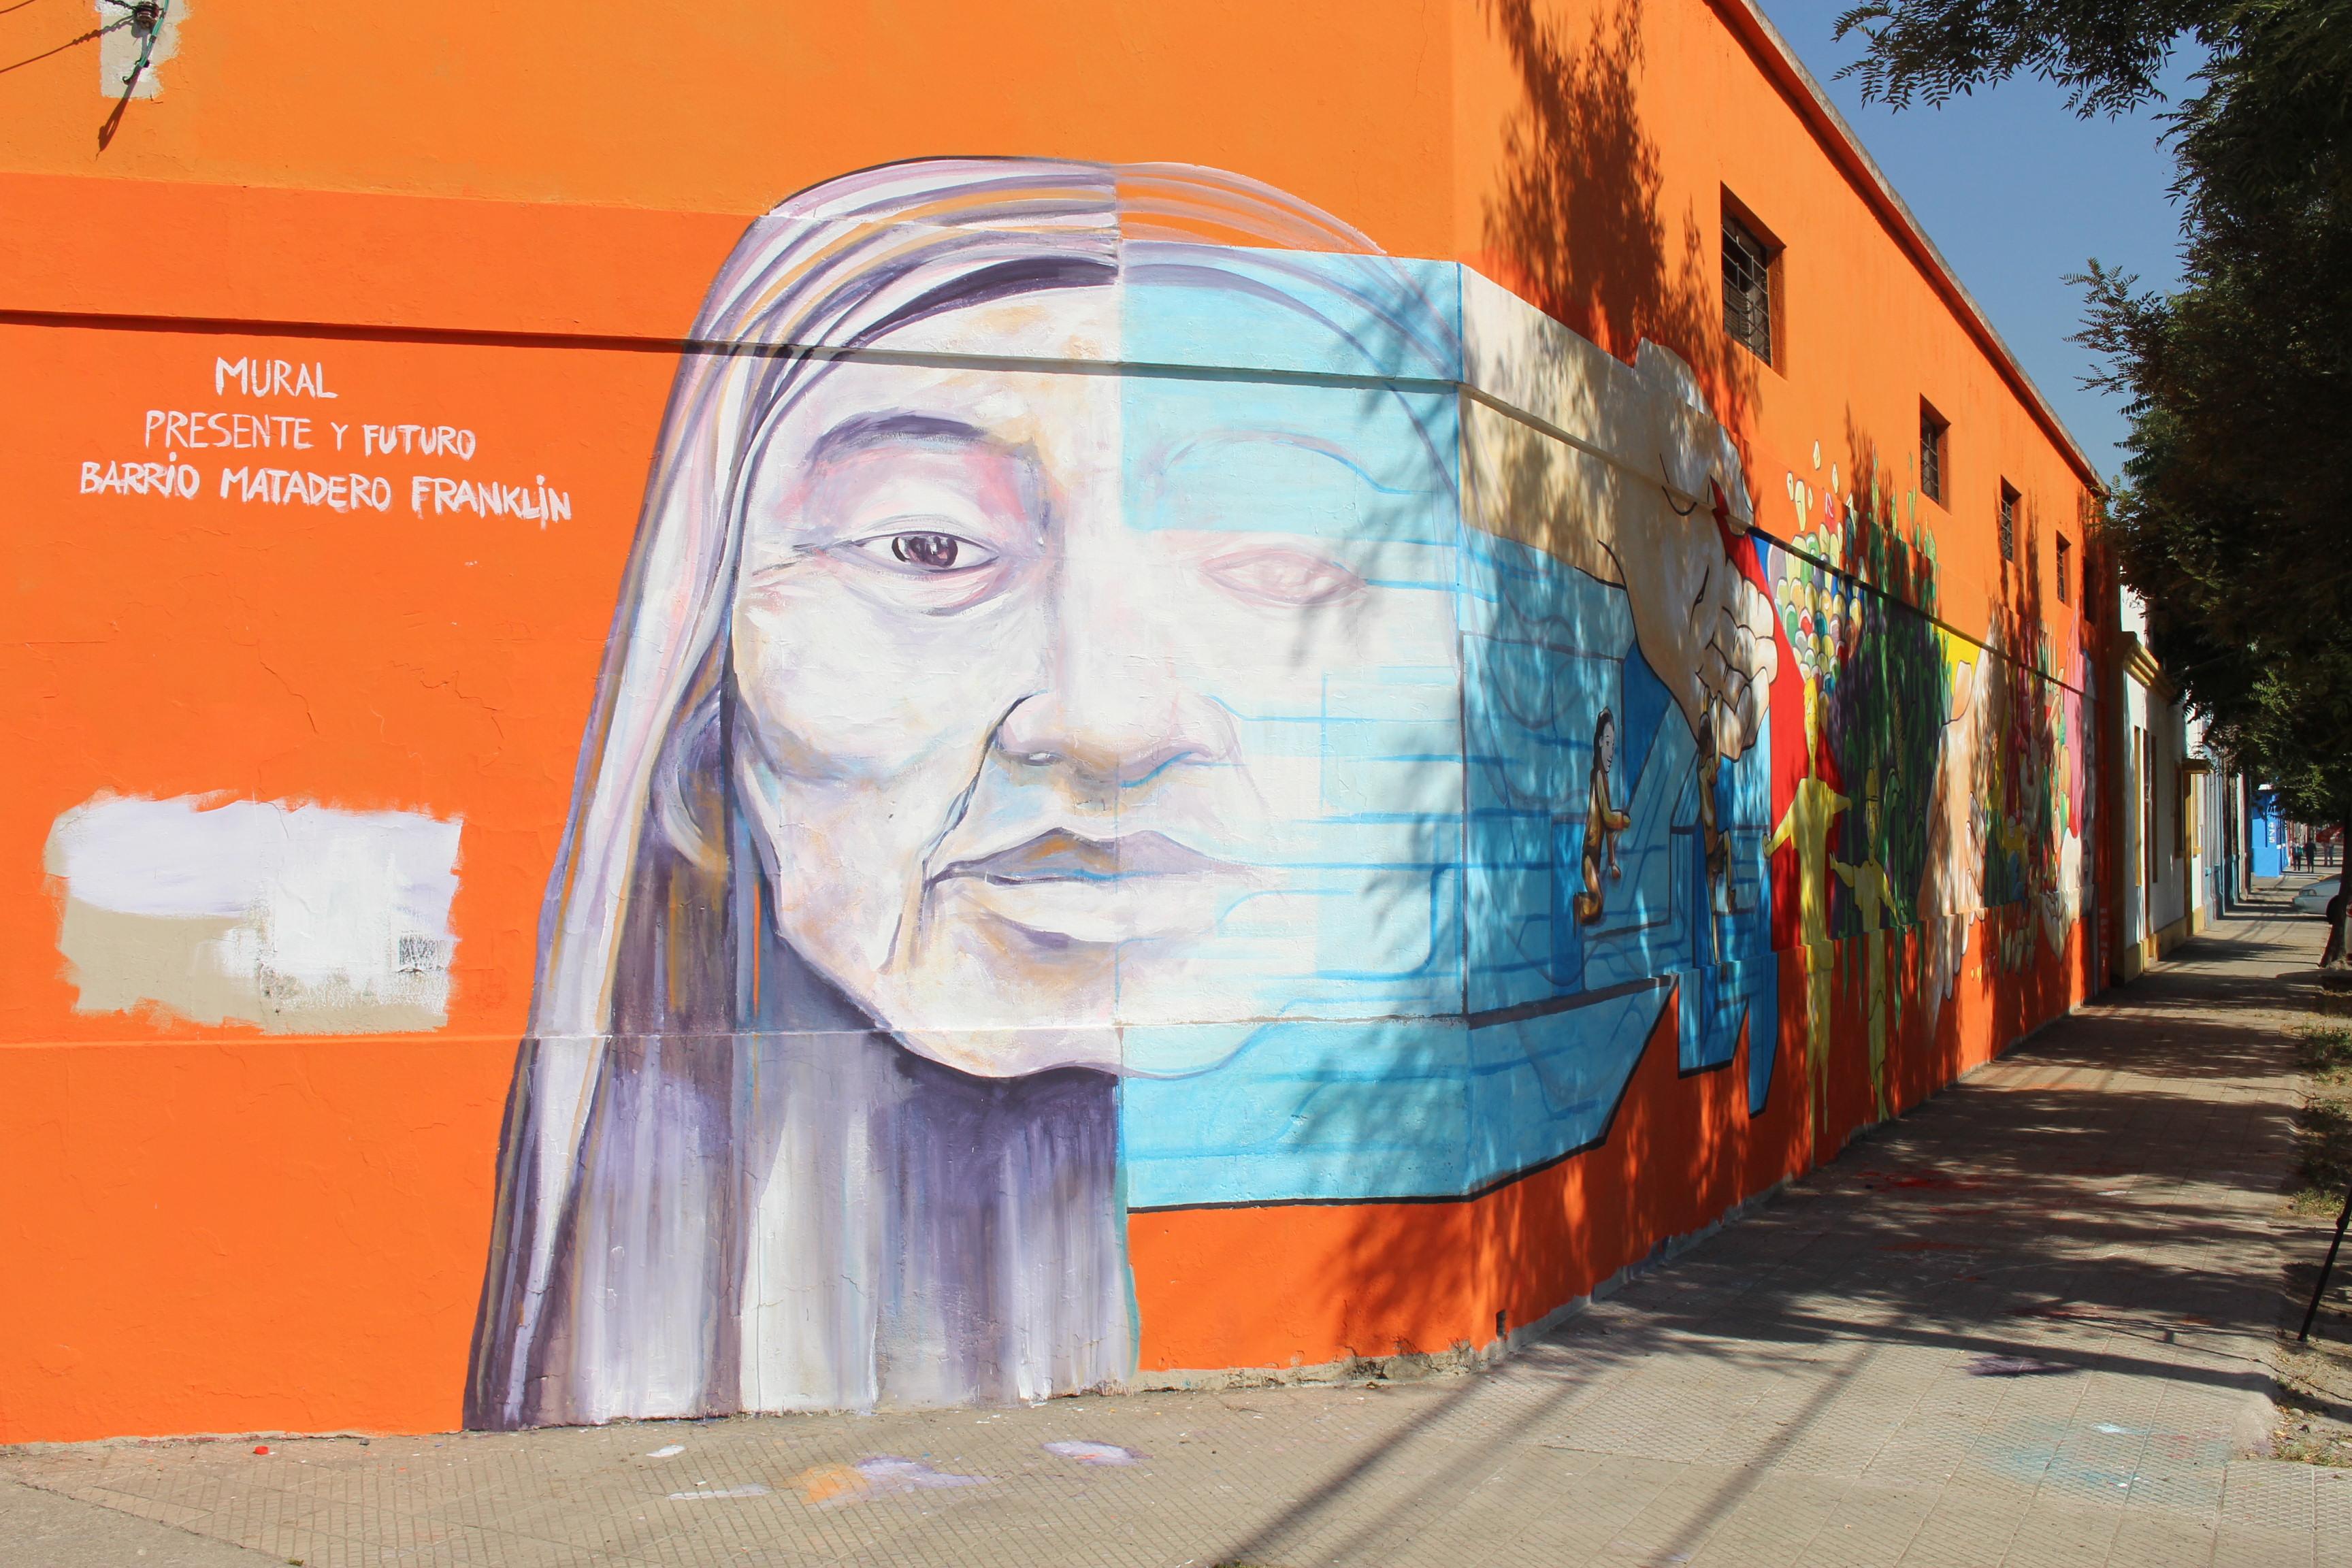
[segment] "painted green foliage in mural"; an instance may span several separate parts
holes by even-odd
[[[2046,637],[2034,633],[2031,658],[2024,656],[2021,618],[2011,616],[2004,629],[2017,656],[1997,661],[1993,691],[2000,702],[1995,731],[2003,742],[1990,756],[1984,901],[1990,908],[2032,900],[2054,883],[2058,871],[2053,848],[2060,822],[2058,757],[2066,741],[2064,706],[2053,700],[2059,689],[2051,677],[2053,653]]]
[[[1917,921],[1916,896],[1927,862],[1930,800],[1948,701],[1949,679],[1940,638],[1927,617],[1871,594],[1860,595],[1864,635],[1826,695],[1826,737],[1850,795],[1864,803],[1874,782],[1879,793],[1879,809],[1850,811],[1842,818],[1839,858],[1851,865],[1877,864],[1885,869],[1888,895],[1884,924],[1906,928]],[[1840,900],[1832,929],[1840,938],[1863,930],[1856,900]]]
[[[1920,519],[1916,489],[1899,489],[1865,441],[1855,454],[1854,469],[1869,479],[1849,487],[1814,447],[1812,479],[1790,474],[1786,486],[1798,520],[1775,591],[1776,605],[1802,677],[1819,690],[1829,769],[1852,807],[1837,818],[1830,932],[1838,939],[1914,927],[1923,920],[1922,891],[1931,881],[1966,892],[1957,909],[1999,909],[2061,900],[2078,871],[2065,847],[2079,844],[2079,713],[2065,679],[2067,657],[2048,637],[2031,577],[2021,584],[2026,598],[2000,604],[1979,647],[1937,626],[1939,565],[1934,535]],[[1947,861],[1956,853],[1969,865],[1933,867],[1939,764],[1961,770],[1945,787],[1964,790],[1973,831],[1948,823]],[[1979,739],[1948,759],[1956,724]]]
[[[1839,817],[1836,858],[1848,868],[1875,867],[1873,883],[1885,890],[1873,922],[1852,894],[1835,898],[1831,933],[1842,939],[1868,928],[1903,929],[1918,921],[1917,896],[1929,855],[1929,808],[1951,692],[1950,672],[1935,623],[1940,574],[1934,537],[1919,518],[1916,489],[1895,492],[1894,478],[1866,448],[1854,464],[1870,476],[1859,489],[1841,489],[1838,465],[1828,467],[1826,494],[1792,474],[1787,489],[1801,519],[1780,606],[1803,675],[1819,681],[1828,752],[1842,787],[1856,807]],[[1879,809],[1868,809],[1874,788]]]

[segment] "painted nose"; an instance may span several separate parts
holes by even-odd
[[[1050,687],[1024,700],[1010,710],[997,732],[997,748],[1010,762],[1024,767],[1062,769],[1094,790],[1130,787],[1148,782],[1174,766],[1219,764],[1235,754],[1231,717],[1223,708],[1188,689],[1163,655],[1141,649],[1114,651],[1097,648],[1091,657],[1069,659]]]

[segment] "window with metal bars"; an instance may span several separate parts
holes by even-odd
[[[1772,248],[1728,210],[1723,216],[1722,249],[1724,318],[1727,331],[1769,365],[1773,361],[1771,292]]]
[[[2005,482],[2000,487],[1999,518],[1999,540],[2000,557],[2005,563],[2015,560],[2015,513],[2019,492]]]
[[[1947,424],[1923,401],[1921,405],[1919,466],[1921,494],[1940,503],[1945,501]]]
[[[2071,542],[2061,534],[2054,537],[2054,569],[2056,595],[2062,604],[2071,604],[2073,600],[2072,576],[2073,567]]]

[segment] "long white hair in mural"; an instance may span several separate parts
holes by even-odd
[[[469,1425],[495,1426],[760,1410],[1030,1399],[1123,1381],[1135,1364],[1116,1118],[1121,1074],[1195,1070],[1234,1052],[1265,1018],[1316,1001],[1427,1014],[1459,1001],[1458,975],[1352,985],[1332,967],[1363,910],[1395,910],[1394,878],[1426,874],[1428,831],[1320,792],[1320,716],[1398,678],[1450,693],[1455,681],[1453,328],[1406,264],[1280,193],[1208,170],[943,158],[885,166],[814,186],[753,224],[712,285],[675,382],[542,917],[541,969],[504,1127],[494,1232],[467,1395]],[[1438,752],[1460,752],[1452,697],[1427,705]]]

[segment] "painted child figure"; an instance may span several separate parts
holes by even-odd
[[[1617,838],[1631,826],[1630,815],[1613,809],[1609,782],[1615,753],[1615,722],[1612,712],[1604,708],[1596,721],[1588,806],[1582,848],[1582,889],[1572,900],[1574,913],[1580,923],[1595,923],[1601,918],[1604,903],[1602,875],[1604,861],[1608,879],[1622,879],[1622,872],[1616,857]]]
[[[1878,1117],[1883,1120],[1891,1114],[1885,1076],[1889,1021],[1891,993],[1886,959],[1887,917],[1893,907],[1894,888],[1878,853],[1882,824],[1883,787],[1879,769],[1873,765],[1867,775],[1864,797],[1864,818],[1868,854],[1858,865],[1831,858],[1827,865],[1852,890],[1861,924],[1866,957],[1866,999],[1869,1031],[1870,1073]]]
[[[1696,771],[1698,820],[1704,873],[1706,886],[1710,958],[1721,963],[1721,942],[1716,918],[1739,912],[1731,885],[1730,835],[1722,826],[1720,796],[1722,761],[1717,740],[1717,714],[1711,705],[1699,727]]]
[[[1790,846],[1796,855],[1801,939],[1798,952],[1806,984],[1805,1019],[1816,1132],[1826,1127],[1832,948],[1828,929],[1828,837],[1835,818],[1853,803],[1820,776],[1820,701],[1817,683],[1808,679],[1803,687],[1805,773],[1796,783],[1790,803],[1764,847],[1768,856]]]

